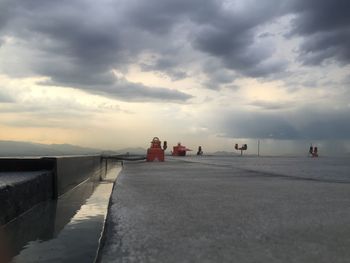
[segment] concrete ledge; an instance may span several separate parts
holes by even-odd
[[[12,184],[8,184],[0,188],[0,225],[5,224],[32,207],[38,203],[52,198],[53,194],[53,175],[51,171],[39,171],[34,174],[31,172],[21,172],[22,176],[26,177],[27,174],[31,179],[27,180],[17,181]],[[1,181],[1,175],[0,178]]]
[[[99,155],[93,156],[78,156],[58,157],[36,158],[0,158],[0,225],[5,224],[40,202],[53,198],[57,198],[86,180],[89,179],[96,181],[102,180],[108,171],[112,167],[111,163],[116,161],[104,159]]]
[[[100,155],[96,156],[88,156],[66,157],[60,157],[55,159],[56,163],[55,167],[54,190],[54,197],[58,197],[76,186],[82,182],[89,178],[93,180],[101,180],[105,175],[105,167],[103,164],[102,159]]]
[[[53,169],[55,165],[55,158],[0,158],[0,172],[10,172],[31,171],[50,170],[54,170]]]

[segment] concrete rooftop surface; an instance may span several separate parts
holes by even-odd
[[[163,163],[149,163],[143,162],[127,163],[115,183],[106,224],[104,240],[99,256],[99,262],[267,262],[318,262],[350,262],[350,180],[332,180],[332,174],[310,179],[299,174],[293,175],[291,170],[298,165],[298,158],[286,163],[287,174],[256,169],[252,171],[248,162],[255,162],[254,158],[244,160],[245,165],[236,165],[245,158],[232,157],[224,162],[204,158],[169,158]],[[313,159],[309,166],[321,166],[326,162]],[[304,169],[297,168],[307,174],[307,164]]]

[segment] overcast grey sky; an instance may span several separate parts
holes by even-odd
[[[183,141],[186,145],[202,145],[211,150],[230,150],[234,142],[252,142],[259,139],[284,143],[314,143],[326,146],[337,144],[341,150],[350,151],[350,1],[344,0],[166,0],[66,0],[58,1],[36,0],[0,0],[0,140],[22,140],[49,143],[67,143],[106,148],[133,146],[147,147],[152,136],[158,136],[171,142]]]

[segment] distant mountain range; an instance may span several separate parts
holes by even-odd
[[[74,155],[104,154],[123,154],[127,153],[132,154],[145,154],[146,150],[142,148],[127,148],[114,151],[110,150],[105,151],[101,149],[90,148],[67,144],[44,144],[28,142],[12,141],[0,141],[0,157],[24,157],[51,156]]]

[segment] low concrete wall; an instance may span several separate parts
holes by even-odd
[[[35,176],[31,176],[31,180],[24,180],[13,184],[9,184],[0,188],[0,225],[4,224],[10,221],[14,218],[21,214],[35,205],[41,202],[52,198],[53,194],[53,176],[52,172],[48,171],[39,171]],[[23,172],[24,177],[27,172]]]
[[[31,171],[52,170],[54,169],[55,163],[55,158],[0,158],[0,172],[12,172]]]
[[[8,183],[0,184],[0,226],[1,225],[8,222],[36,204],[51,198],[56,198],[70,190],[78,185],[88,179],[98,181],[105,178],[107,170],[111,169],[115,161],[104,159],[99,155],[94,156],[80,156],[58,157],[23,159],[18,158],[14,159],[6,158],[0,158],[0,183],[2,175],[6,174]],[[9,180],[9,176],[20,173],[24,180],[14,181]],[[26,179],[26,174],[33,173],[35,171],[35,176],[31,175],[30,179]]]
[[[93,180],[101,180],[105,173],[103,164],[101,156],[89,156],[67,157],[62,157],[56,158],[55,176],[54,180],[55,184],[54,191],[54,197],[58,197],[79,184],[89,178]]]

